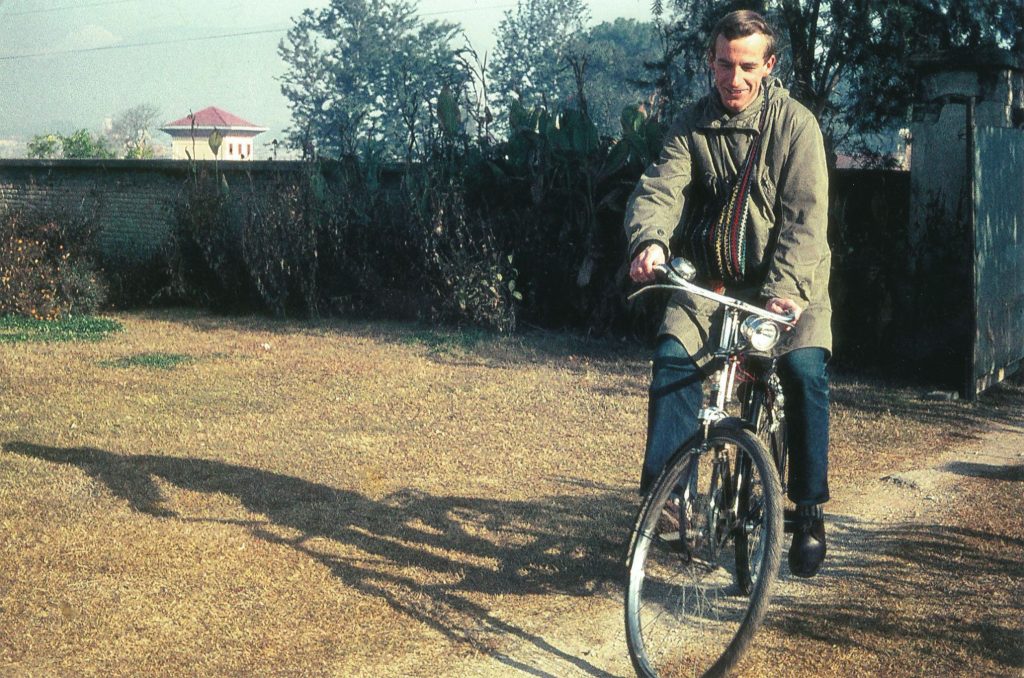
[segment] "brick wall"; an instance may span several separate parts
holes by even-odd
[[[25,207],[52,207],[78,214],[94,214],[100,229],[100,244],[110,263],[138,264],[146,262],[164,241],[172,226],[174,206],[189,175],[190,162],[170,160],[0,160],[0,211]],[[260,162],[219,162],[218,168],[228,181],[233,195],[243,205],[250,192],[269,182],[273,173],[298,171],[302,165],[295,161],[264,161]],[[387,174],[398,176],[390,169]]]
[[[845,362],[876,362],[875,356],[909,337],[904,324],[918,291],[906,284],[908,245],[909,172],[837,169],[831,180],[830,240],[833,246],[832,294],[835,310],[834,325],[837,355]],[[130,268],[147,263],[172,228],[173,208],[189,176],[189,161],[0,160],[0,210],[22,206],[58,205],[80,211],[94,210],[100,226],[101,243],[109,266]],[[295,161],[263,161],[255,162],[219,162],[219,169],[227,178],[233,198],[244,205],[251,190],[259,190],[277,173],[299,171],[303,164]],[[381,178],[385,186],[395,186],[401,179],[400,167],[388,167]],[[332,167],[323,167],[329,178]]]

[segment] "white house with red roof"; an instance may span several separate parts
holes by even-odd
[[[217,160],[254,160],[256,156],[254,138],[267,130],[219,108],[211,106],[169,123],[158,128],[172,137],[171,159]],[[216,129],[221,138],[219,147],[215,155],[209,142],[211,136]]]

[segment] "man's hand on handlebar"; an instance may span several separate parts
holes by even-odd
[[[657,277],[656,268],[666,265],[666,254],[662,246],[652,243],[637,254],[631,263],[629,272],[631,280],[636,283],[643,284],[653,282]],[[795,325],[804,310],[795,300],[787,298],[771,297],[765,304],[765,311],[784,317],[775,319],[779,320],[788,318],[791,325]],[[721,302],[731,300],[718,296],[712,295],[708,297]],[[693,277],[682,274],[685,280],[689,281]],[[686,262],[682,263],[692,270],[692,266]],[[733,300],[733,307],[740,303]],[[635,292],[630,298],[643,291]]]
[[[804,309],[794,301],[790,299],[773,297],[767,301],[765,308],[770,312],[785,316],[791,317],[794,324],[798,321],[801,314]]]
[[[637,283],[647,283],[655,280],[655,267],[666,263],[666,258],[664,250],[659,244],[651,244],[639,253],[633,260],[630,267],[630,278]]]

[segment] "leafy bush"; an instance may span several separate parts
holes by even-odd
[[[170,280],[160,296],[165,299],[226,311],[258,311],[280,316],[317,316],[323,307],[330,310],[338,306],[331,298],[339,295],[336,263],[349,248],[339,249],[337,236],[355,207],[347,198],[357,199],[357,194],[346,191],[344,185],[328,188],[317,164],[304,165],[300,172],[282,171],[271,176],[269,183],[256,186],[255,181],[232,187],[215,166],[195,162],[174,210],[175,224],[165,250]],[[335,285],[325,288],[320,285],[321,277]]]
[[[407,169],[400,187],[382,187],[380,167],[372,163],[304,163],[298,171],[281,171],[265,182],[230,191],[215,170],[195,169],[175,210],[176,226],[168,248],[171,276],[164,297],[221,310],[256,310],[280,316],[313,317],[324,313],[371,317],[441,320],[509,331],[514,326],[515,277],[509,256],[498,249],[486,218],[466,213],[461,177],[433,164]]]
[[[416,198],[410,211],[416,234],[420,239],[418,250],[423,253],[421,265],[428,295],[427,303],[433,319],[468,324],[501,332],[510,332],[515,328],[516,305],[523,297],[517,288],[518,272],[514,267],[514,255],[501,247],[495,235],[496,225],[486,213],[470,211],[466,204],[466,189],[462,177],[450,174],[444,170],[445,159],[441,159],[415,173],[420,185],[411,191],[410,197]]]
[[[223,310],[258,310],[282,316],[333,314],[439,321],[512,332],[519,318],[540,326],[584,328],[598,332],[631,331],[631,317],[622,300],[626,280],[623,208],[636,179],[661,142],[662,126],[637,108],[623,115],[623,139],[600,138],[593,122],[583,113],[572,109],[553,116],[542,109],[517,108],[512,119],[514,134],[500,146],[471,140],[459,126],[453,100],[438,109],[438,128],[424,161],[389,172],[400,179],[385,186],[383,168],[371,157],[361,161],[311,162],[232,190],[210,165],[195,168],[175,212],[177,223],[171,249],[171,297]]]
[[[595,125],[585,113],[572,109],[553,115],[542,108],[526,109],[514,106],[511,118],[512,134],[508,141],[493,148],[476,166],[467,168],[467,197],[475,211],[492,219],[499,248],[515,255],[519,289],[525,297],[520,313],[525,321],[547,327],[574,327],[599,332],[631,332],[631,317],[624,304],[626,242],[622,226],[624,205],[642,170],[660,145],[662,126],[640,109],[630,108],[623,116],[624,135],[619,140],[599,136]]]
[[[509,332],[514,326],[515,280],[510,260],[498,247],[487,217],[467,211],[461,161],[441,151],[423,163],[403,169],[400,185],[383,187],[380,167],[370,164],[345,163],[321,168],[323,183],[311,181],[319,216],[319,247],[317,253],[321,307],[337,314],[442,321]]]
[[[88,314],[96,311],[105,303],[106,285],[96,262],[95,223],[91,218],[51,209],[23,209],[0,214],[0,315],[10,314],[38,319],[52,319],[75,314]]]
[[[168,284],[159,296],[163,299],[181,303],[189,303],[222,311],[247,311],[257,307],[255,290],[245,265],[240,246],[243,219],[239,209],[232,201],[226,177],[206,164],[194,163],[191,174],[174,209],[174,225],[166,246],[166,258],[168,265]]]
[[[347,162],[319,167],[324,179],[323,208],[319,231],[319,283],[321,304],[326,311],[342,315],[407,319],[421,318],[426,307],[423,273],[423,252],[416,222],[412,220],[409,206],[402,198],[403,190],[384,186],[384,168],[371,160],[363,163]]]
[[[262,191],[253,189],[241,235],[241,249],[246,268],[257,289],[263,305],[276,316],[283,317],[291,312],[313,317],[317,316],[319,307],[317,283],[318,255],[318,230],[323,219],[324,189],[322,176],[306,167],[298,176],[279,174],[275,176],[269,188]]]
[[[162,298],[167,298],[164,294],[169,286],[169,273],[165,251],[157,251],[144,258],[137,258],[136,253],[126,254],[116,250],[103,252],[102,264],[107,284],[107,303],[110,307],[121,309],[140,308],[153,305]]]

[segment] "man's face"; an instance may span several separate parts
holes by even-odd
[[[771,73],[776,61],[775,55],[765,60],[764,55],[767,48],[767,38],[759,32],[751,35],[730,40],[721,35],[716,40],[714,58],[709,62],[714,74],[715,84],[724,107],[732,113],[738,113],[747,107],[758,95],[763,79]]]

